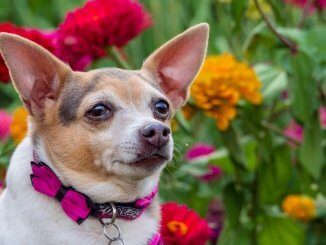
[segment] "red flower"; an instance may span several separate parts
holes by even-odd
[[[109,45],[113,45],[119,47],[125,46],[128,42],[151,24],[150,16],[137,1],[129,0],[93,0],[87,2],[84,6],[68,14],[64,22],[60,25],[56,34],[56,55],[70,64],[73,69],[78,70],[84,70],[90,64],[92,60],[96,59],[105,55],[105,48]]]
[[[162,233],[163,240],[165,245],[204,245],[208,240],[212,238],[213,233],[204,219],[200,218],[196,212],[187,208],[185,205],[179,205],[176,203],[171,202],[167,203],[161,205],[162,215],[162,221],[161,225]]]
[[[50,35],[35,29],[18,27],[12,24],[12,23],[6,22],[8,23],[4,23],[0,24],[0,33],[3,32],[11,33],[19,35],[35,42],[47,49],[51,52],[53,52],[54,47],[53,47]],[[10,78],[8,70],[1,56],[0,57],[0,81],[3,82],[8,82]]]

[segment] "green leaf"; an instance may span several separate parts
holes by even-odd
[[[244,193],[238,187],[238,190],[235,183],[229,183],[223,190],[223,199],[224,205],[226,212],[226,216],[229,223],[231,227],[236,227],[239,225],[240,215],[242,208],[244,204]]]
[[[226,226],[223,230],[218,240],[218,245],[251,245],[252,243],[250,235],[250,230],[245,226],[240,226],[236,228],[232,227],[227,224],[226,225]]]
[[[248,170],[252,171],[256,170],[257,166],[258,166],[257,157],[257,149],[258,143],[256,142],[258,141],[252,140],[248,142],[244,145],[244,151],[246,159],[246,166]]]
[[[313,77],[314,62],[310,58],[309,56],[302,52],[300,52],[291,57],[292,61],[292,67],[293,77],[290,81],[290,94],[292,98],[291,103],[291,108],[295,117],[299,119],[301,122],[305,122],[311,118],[313,113],[317,110],[318,106],[317,95],[317,85],[316,81]]]
[[[301,164],[306,171],[317,180],[319,178],[324,161],[324,155],[323,151],[322,142],[323,137],[322,134],[322,130],[319,124],[319,117],[318,113],[315,113],[314,117],[308,122],[304,126],[304,140],[299,150],[299,159]]]
[[[241,26],[244,19],[243,17],[246,10],[248,4],[248,0],[242,0],[240,1],[232,1],[231,6],[231,12],[233,16],[233,18],[235,22],[235,29],[238,30]]]
[[[291,176],[292,165],[291,160],[290,153],[288,147],[285,145],[277,148],[273,150],[273,158],[267,163],[261,169],[259,173],[259,188],[258,186],[259,193],[259,197],[260,203],[267,204],[265,203],[271,204],[278,203],[286,191],[287,189],[288,182]]]
[[[258,76],[262,82],[263,84],[262,92],[264,100],[265,101],[270,101],[275,98],[278,97],[283,90],[286,89],[287,83],[287,76],[285,71],[268,65],[263,64],[259,64],[254,67],[254,68]]]
[[[274,245],[278,244],[283,245],[299,245],[304,243],[304,232],[303,228],[292,220],[288,218],[282,217],[276,217],[264,216],[260,224],[260,228],[258,231],[258,245]]]
[[[236,165],[240,167],[245,165],[245,160],[240,143],[240,139],[238,134],[234,128],[232,127],[229,128],[229,129],[223,132],[221,132],[221,134],[224,144],[228,150],[231,157],[231,158]]]

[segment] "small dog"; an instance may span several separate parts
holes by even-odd
[[[187,100],[191,83],[201,68],[206,53],[209,28],[207,24],[199,24],[172,39],[148,57],[140,70],[124,70],[116,68],[98,69],[86,72],[76,72],[37,44],[16,35],[5,33],[0,33],[0,51],[9,69],[12,81],[30,115],[28,135],[17,148],[12,157],[6,179],[7,186],[0,198],[0,244],[139,244],[161,244],[159,235],[160,209],[156,192],[160,174],[166,163],[172,159],[173,141],[171,136],[170,123],[174,114]]]

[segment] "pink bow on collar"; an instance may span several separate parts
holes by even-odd
[[[75,190],[71,187],[66,187],[61,184],[61,182],[56,175],[45,163],[41,162],[39,163],[31,162],[33,174],[30,175],[32,184],[35,190],[39,192],[48,196],[56,198],[61,204],[62,208],[68,217],[69,217],[73,220],[79,224],[83,222],[91,213],[92,204],[89,198],[85,195]]]

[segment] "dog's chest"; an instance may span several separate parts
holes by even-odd
[[[24,203],[13,199],[11,193],[6,192],[1,196],[0,203],[0,221],[1,219],[0,234],[1,244],[26,244],[27,240],[29,244],[107,244],[108,242],[103,233],[102,225],[94,218],[87,219],[83,224],[79,225],[70,220],[63,212],[58,205],[51,200],[46,200],[46,197],[34,196],[38,193],[30,193],[29,200],[34,202],[33,207],[29,201]],[[117,220],[116,223],[119,227],[121,231],[121,236],[126,244],[145,245],[153,235],[157,229],[157,221],[149,215],[148,211],[136,220],[128,221]]]

